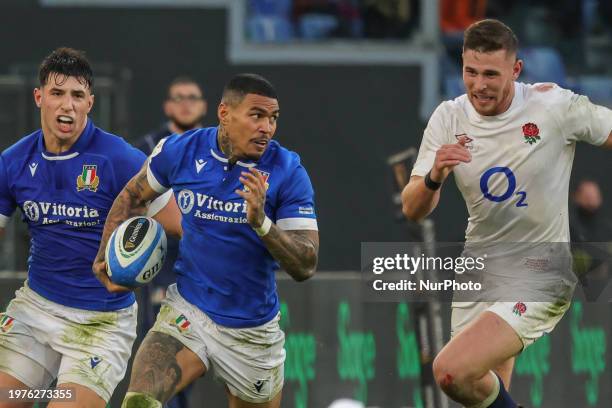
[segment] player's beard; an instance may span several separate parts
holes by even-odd
[[[183,133],[185,132],[193,129],[200,126],[203,116],[199,116],[199,117],[192,121],[188,122],[181,122],[174,117],[169,117],[169,118],[174,125]]]

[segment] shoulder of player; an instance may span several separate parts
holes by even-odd
[[[182,149],[194,149],[205,144],[207,146],[211,143],[211,139],[214,138],[215,132],[214,133],[215,128],[199,128],[197,129],[190,130],[182,134],[172,134],[162,139],[164,140],[163,148],[170,148],[179,150]]]
[[[523,91],[526,97],[525,100],[529,102],[535,102],[549,105],[553,105],[569,101],[575,95],[571,90],[563,88],[556,83],[549,82],[545,83],[537,83],[531,84],[519,83],[519,89]]]
[[[2,152],[2,156],[5,158],[20,156],[33,150],[37,148],[38,143],[38,139],[41,135],[41,130],[38,130],[26,136],[25,136],[15,143],[7,148]]]
[[[269,151],[264,160],[273,166],[282,168],[284,170],[289,170],[295,168],[301,164],[301,158],[297,153],[282,146],[276,140],[272,140],[268,148]]]
[[[105,156],[111,161],[126,159],[132,159],[137,157],[143,160],[147,157],[144,153],[136,148],[122,137],[111,133],[96,127],[94,131],[94,141],[84,154],[89,154]]]
[[[449,116],[455,115],[458,111],[466,109],[466,104],[469,102],[465,93],[453,99],[444,101],[439,104],[434,111],[431,116],[432,118],[439,117],[443,117],[445,118]]]

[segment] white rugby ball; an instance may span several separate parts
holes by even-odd
[[[167,246],[166,244],[167,238],[162,226],[152,218],[141,216],[126,220],[112,233],[106,248],[105,255],[107,266],[107,274],[113,282],[124,286],[135,287],[147,284],[159,273],[166,257]]]

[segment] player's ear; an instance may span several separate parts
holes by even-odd
[[[91,110],[93,106],[95,97],[93,94],[91,94],[88,99],[88,107],[87,112],[88,114]]]
[[[523,66],[523,61],[520,59],[516,59],[516,60],[513,67],[513,80],[517,80],[522,70]]]
[[[42,88],[34,88],[33,93],[34,98],[36,106],[39,108],[41,107],[42,97]]]
[[[218,107],[218,117],[219,123],[223,126],[227,126],[229,122],[230,113],[229,111],[229,107],[226,103],[222,102],[221,102]]]

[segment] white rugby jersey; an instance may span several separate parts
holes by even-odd
[[[515,83],[515,95],[509,109],[500,115],[484,116],[477,113],[465,94],[453,100],[441,103],[432,116],[426,128],[412,175],[423,176],[432,168],[437,150],[444,144],[456,144],[458,136],[465,135],[471,140],[467,145],[472,155],[471,163],[460,163],[454,170],[454,177],[466,203],[469,215],[466,242],[569,242],[568,196],[569,182],[576,140],[598,145],[605,142],[612,128],[612,110],[593,104],[587,98],[552,84],[532,84]]]

